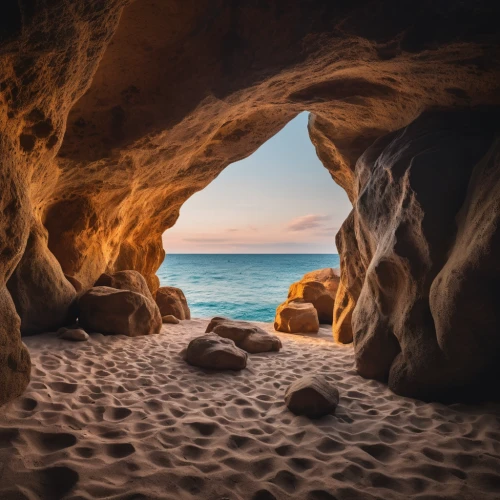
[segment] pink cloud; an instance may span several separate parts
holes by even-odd
[[[289,231],[304,231],[312,229],[323,228],[326,222],[330,221],[330,216],[327,215],[313,214],[298,217],[292,220],[287,224],[286,229]]]

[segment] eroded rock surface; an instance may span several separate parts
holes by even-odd
[[[352,326],[357,369],[362,376],[387,381],[396,393],[424,399],[459,398],[482,391],[498,393],[489,383],[498,371],[500,313],[498,308],[500,269],[492,256],[499,250],[498,225],[491,222],[500,214],[500,199],[498,195],[498,143],[491,144],[498,131],[498,113],[479,112],[425,113],[409,126],[376,141],[358,161],[356,171],[358,178],[363,179],[351,217],[344,224],[337,238],[337,245],[343,255],[342,281],[354,307],[352,311]]]
[[[30,335],[55,330],[62,325],[69,324],[76,319],[76,310],[73,306],[77,295],[74,287],[66,278],[61,271],[60,265],[47,247],[46,234],[40,227],[35,225],[31,230],[23,256],[8,282],[7,287],[13,298],[17,312],[21,320],[21,334]]]
[[[311,303],[307,303],[300,301],[288,301],[278,306],[274,323],[274,329],[286,333],[318,333],[319,329],[319,323],[317,311]]]
[[[191,341],[188,346],[185,355],[187,362],[194,366],[211,369],[228,370],[240,370],[246,368],[248,356],[246,352],[238,348],[232,340],[221,337],[215,334],[206,334]]]
[[[86,331],[108,334],[119,334],[133,337],[160,333],[162,321],[158,308],[152,300],[141,294],[127,290],[118,290],[114,288],[101,286],[91,288],[78,298],[79,322]]]
[[[0,350],[0,404],[3,404],[11,399],[20,396],[28,384],[30,379],[31,363],[29,354],[27,348],[21,340],[20,331],[20,321],[19,317],[16,313],[10,294],[5,290],[0,290],[0,313],[2,320],[0,328],[0,340],[2,347]],[[12,332],[16,333],[15,337]]]
[[[157,290],[155,299],[162,316],[172,315],[178,319],[183,320],[190,319],[190,312],[185,295],[179,288],[173,287],[161,287]]]
[[[230,339],[235,342],[236,346],[244,350],[249,353],[257,353],[273,351],[278,352],[282,347],[281,341],[277,336],[270,334],[261,328],[248,322],[231,320],[219,317],[215,317],[210,322],[206,329],[206,333],[212,332],[221,337]]]

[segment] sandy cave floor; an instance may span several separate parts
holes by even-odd
[[[0,409],[0,496],[1,500],[110,499],[289,499],[318,500],[465,499],[500,499],[500,405],[477,406],[429,404],[393,395],[383,384],[358,377],[353,368],[352,348],[334,345],[326,327],[316,338],[281,334],[283,351],[250,356],[248,368],[240,373],[204,371],[187,365],[179,355],[190,339],[204,332],[207,320],[190,320],[177,325],[164,325],[160,335],[137,338],[94,334],[88,343],[73,343],[57,339],[53,333],[25,339],[33,359],[32,381],[23,396]],[[335,415],[315,421],[289,413],[283,403],[283,392],[291,382],[310,372],[324,373],[340,389],[342,399]],[[270,324],[259,324],[271,331]]]

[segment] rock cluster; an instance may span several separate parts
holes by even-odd
[[[231,320],[220,317],[215,317],[210,322],[206,329],[206,333],[212,332],[221,337],[231,339],[240,348],[251,354],[273,351],[279,351],[282,346],[281,340],[276,336],[268,333],[264,330],[248,322]]]
[[[333,324],[333,312],[335,299],[340,279],[340,269],[326,268],[306,273],[301,280],[291,285],[289,291],[287,301],[301,301],[312,304],[318,313],[318,319],[321,324]]]
[[[246,367],[247,359],[247,353],[253,354],[272,351],[277,352],[283,347],[280,340],[277,336],[269,334],[264,330],[248,322],[231,320],[221,317],[214,317],[207,326],[205,334],[191,341],[187,349],[186,356],[187,363],[205,368],[220,369],[241,369]]]
[[[306,273],[300,281],[292,284],[289,289],[287,300],[277,308],[275,323],[276,330],[288,333],[314,333],[318,331],[320,323],[332,324],[335,299],[340,279],[340,270],[331,268],[326,268]],[[315,313],[308,304],[312,305],[316,312]]]

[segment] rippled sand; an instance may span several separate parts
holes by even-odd
[[[93,335],[88,343],[73,343],[57,339],[53,333],[26,339],[34,364],[31,384],[23,396],[0,410],[0,499],[184,499],[296,499],[306,500],[435,499],[500,499],[500,405],[475,406],[427,404],[393,395],[383,384],[359,378],[353,368],[352,348],[333,345],[327,328],[316,338],[280,334],[284,347],[280,353],[250,355],[248,368],[240,373],[203,371],[187,365],[178,355],[191,339],[203,332],[208,321],[194,320],[164,326],[160,336],[133,338]],[[290,383],[310,371],[326,374],[342,393],[337,414],[315,421],[289,413],[283,403],[283,392]]]

